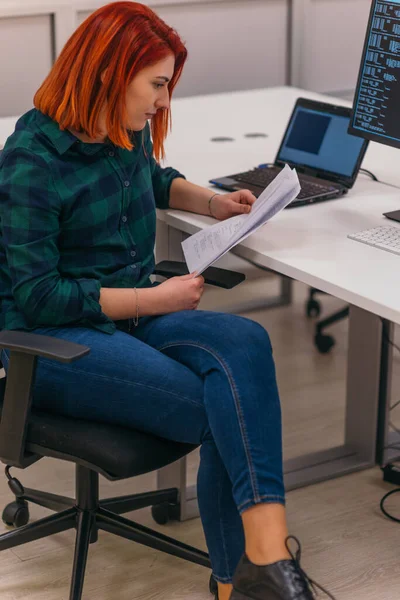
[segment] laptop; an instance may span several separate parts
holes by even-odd
[[[357,176],[369,142],[348,133],[351,113],[350,108],[320,102],[299,97],[296,103],[274,163],[261,165],[249,171],[210,180],[213,185],[219,188],[231,191],[249,189],[257,198],[287,163],[297,170],[301,187],[300,194],[287,208],[300,206],[323,201],[342,196],[352,188]]]

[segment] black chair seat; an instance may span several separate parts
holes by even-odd
[[[197,447],[193,445],[175,442],[160,438],[151,434],[116,426],[79,419],[75,419],[44,412],[32,411],[28,428],[26,449],[30,452],[44,456],[57,456],[77,462],[77,458],[98,472],[113,480],[132,477],[157,470],[183,457]]]

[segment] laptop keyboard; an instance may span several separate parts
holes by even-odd
[[[267,187],[278,174],[281,169],[271,168],[261,168],[231,176],[233,178],[241,183],[249,184],[259,186],[263,188]],[[299,176],[301,190],[298,196],[293,202],[303,199],[330,193],[338,191],[336,187],[302,180],[300,174]]]

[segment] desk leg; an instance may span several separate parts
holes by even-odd
[[[194,518],[199,516],[199,512],[197,500],[197,491],[196,486],[187,486],[187,477],[186,475],[187,463],[186,457],[158,471],[157,476],[157,488],[160,489],[177,488],[179,492],[180,514],[180,520],[183,521]]]
[[[350,321],[347,384],[347,402],[345,432],[345,444],[356,452],[360,461],[365,461],[367,467],[375,465],[376,455],[377,430],[381,377],[382,346],[383,339],[381,318],[356,307],[350,307]]]
[[[157,263],[163,260],[182,261],[184,262],[184,255],[181,247],[181,243],[185,238],[182,232],[169,226],[164,222],[160,220],[157,220],[156,237],[156,263]]]
[[[381,383],[380,404],[378,426],[377,461],[380,466],[384,466],[391,462],[399,460],[400,454],[400,438],[397,432],[390,430],[390,407],[392,403],[392,396],[391,392],[392,380],[393,348],[390,343],[394,338],[395,325],[385,320],[383,326],[384,338],[383,336],[382,368]]]
[[[350,306],[350,314],[347,373],[345,428],[344,445],[291,459],[285,462],[285,482],[287,491],[374,466],[376,460],[377,427],[379,407],[382,347],[382,322],[380,318],[362,309]]]

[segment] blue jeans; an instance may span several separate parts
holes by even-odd
[[[35,333],[53,336],[83,344],[91,348],[90,354],[74,363],[67,365],[39,358],[33,399],[34,405],[43,410],[80,418],[100,421],[149,432],[171,440],[201,445],[201,460],[198,475],[198,500],[202,522],[215,578],[222,583],[230,583],[244,548],[244,533],[240,514],[253,505],[263,502],[285,504],[282,465],[281,412],[269,335],[260,325],[246,318],[220,313],[200,311],[185,311],[162,316],[142,318],[132,332],[124,331],[125,322],[118,322],[119,330],[111,336],[93,329],[76,327],[35,329]],[[9,361],[3,352],[5,368]]]

